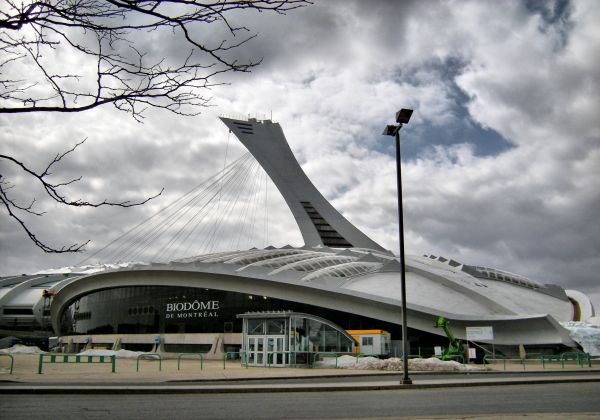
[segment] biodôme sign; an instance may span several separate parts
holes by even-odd
[[[198,318],[218,317],[218,312],[220,308],[220,301],[216,300],[204,301],[195,300],[190,302],[186,302],[166,303],[166,319],[175,319]]]

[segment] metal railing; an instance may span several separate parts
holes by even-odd
[[[310,367],[313,368],[315,367],[317,357],[325,355],[331,356],[335,356],[335,368],[339,367],[338,366],[338,357],[341,355],[347,354],[347,353],[327,352],[314,352],[316,353],[312,353],[312,362],[310,363]]]
[[[486,364],[490,364],[490,361],[494,361],[501,360],[503,361],[503,370],[506,370],[506,358],[499,355],[485,355],[483,358],[483,362],[484,368]]]
[[[577,361],[578,365],[582,368],[583,368],[584,362],[584,357],[587,358],[588,367],[591,367],[591,358],[589,354],[590,353],[570,352],[566,352],[561,354],[561,361],[563,369],[565,361]]]
[[[570,352],[565,352],[565,353],[553,355],[533,354],[527,355],[530,357],[522,358],[508,358],[497,355],[494,357],[490,357],[490,355],[484,355],[483,362],[484,366],[492,361],[499,360],[503,360],[504,370],[506,370],[506,361],[518,361],[522,366],[524,371],[526,369],[526,364],[527,360],[537,360],[538,356],[542,367],[545,369],[548,363],[556,362],[560,362],[562,367],[564,368],[565,362],[574,361],[578,363],[579,367],[583,368],[586,361],[588,368],[592,366],[591,358],[589,353]]]
[[[560,362],[561,360],[561,356],[559,355],[542,355],[540,358],[540,362],[543,368],[545,369],[546,365],[546,363],[551,362]],[[564,361],[562,365],[564,368]]]
[[[83,363],[87,364],[106,363],[111,363],[112,367],[112,373],[116,373],[116,358],[114,355],[110,356],[87,355],[69,354],[58,354],[44,353],[39,355],[38,368],[38,374],[43,374],[43,364],[51,364],[58,363],[62,364],[73,363]]]
[[[139,364],[140,360],[149,360],[153,361],[154,360],[158,360],[159,362],[159,371],[163,370],[162,369],[162,357],[160,354],[156,353],[145,353],[139,355],[136,360],[136,372],[139,372]]]
[[[178,372],[180,369],[180,363],[182,358],[188,356],[199,356],[200,360],[201,371],[202,369],[203,371],[203,354],[201,353],[180,353],[178,356],[177,366]]]
[[[338,368],[338,358],[342,356],[347,355],[355,357],[355,364],[358,364],[359,359],[363,357],[377,357],[380,355],[368,353],[360,353],[338,352],[316,352],[314,353],[310,353],[312,357],[311,356],[312,361],[310,363],[310,368],[314,368],[316,364],[316,360],[319,356],[326,355],[331,356],[335,356],[335,368]]]
[[[354,363],[358,364],[358,362],[359,358],[368,357],[374,357],[379,358],[378,355],[374,354],[362,353],[355,353],[354,355],[356,358],[356,362]]]
[[[223,357],[223,369],[227,368],[226,367],[226,362],[230,354],[231,355],[239,355],[242,362],[242,365],[243,363],[247,369],[248,367],[248,361],[247,352],[245,351],[241,351],[237,352],[226,352]]]
[[[571,352],[565,352],[559,355],[542,355],[540,359],[543,368],[545,368],[546,363],[551,362],[560,362],[563,369],[565,366],[565,362],[574,361],[582,368],[584,367],[584,363],[587,362],[587,367],[592,367],[591,357],[589,353]]]

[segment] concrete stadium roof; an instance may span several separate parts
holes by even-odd
[[[90,274],[72,274],[62,280],[58,274],[44,279],[61,280],[53,285],[52,323],[57,331],[61,312],[78,297],[99,290],[115,287],[151,285],[208,288],[267,296],[320,306],[401,324],[400,307],[399,263],[396,258],[385,252],[364,249],[303,248],[286,248],[256,249],[199,256],[164,264],[135,264],[127,267],[107,269]],[[441,332],[433,327],[436,316],[444,316],[451,321],[457,336],[464,338],[466,326],[490,325],[494,327],[496,344],[546,344],[551,343],[574,345],[567,332],[556,322],[572,320],[573,307],[563,290],[561,295],[556,288],[539,284],[537,288],[502,280],[475,277],[463,269],[465,265],[453,265],[428,257],[407,256],[407,271],[408,323],[411,328],[436,334]],[[29,308],[40,307],[43,289],[27,296]],[[12,300],[0,301],[3,307],[10,307]],[[22,286],[23,291],[32,285],[26,280]],[[14,284],[14,278],[0,281]]]

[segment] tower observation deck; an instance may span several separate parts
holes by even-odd
[[[294,156],[279,124],[268,120],[259,120],[251,118],[243,120],[221,117],[222,121],[250,152],[263,168],[279,190],[291,211],[297,223],[306,246],[326,246],[340,248],[368,248],[385,252],[385,249],[367,236],[339,213],[322,195],[307,177]]]

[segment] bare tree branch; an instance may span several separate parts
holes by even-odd
[[[233,13],[242,10],[282,14],[312,3],[308,0],[44,0],[0,0],[0,114],[40,112],[79,112],[110,104],[141,122],[145,108],[154,107],[181,115],[197,115],[210,99],[204,93],[220,83],[216,77],[229,72],[248,72],[262,60],[239,61],[233,54],[255,37],[248,28],[234,23]],[[83,142],[64,152],[56,155],[42,172],[36,172],[15,157],[0,154],[0,160],[14,166],[23,174],[39,183],[47,196],[62,205],[78,207],[118,206],[129,207],[141,205],[163,193],[138,202],[105,200],[97,203],[66,197],[63,189],[79,181],[81,177],[59,182],[49,181],[53,169]],[[60,253],[81,251],[88,242],[62,247],[52,247],[40,241],[23,220],[26,215],[42,216],[43,212],[35,209],[36,199],[27,204],[21,204],[11,198],[10,191],[14,186],[0,173],[0,200],[10,217],[17,221],[35,244],[46,252]],[[151,40],[159,36],[167,36],[177,41],[177,48],[159,52]],[[63,64],[64,57],[68,57],[70,64]]]
[[[75,178],[60,182],[52,182],[48,179],[52,174],[52,170],[68,155],[85,142],[84,139],[65,152],[57,154],[49,163],[43,171],[37,172],[22,162],[11,156],[0,154],[0,160],[11,163],[24,173],[39,183],[46,194],[53,200],[63,205],[75,207],[100,207],[105,206],[132,207],[142,205],[162,194],[163,190],[156,194],[143,200],[133,202],[128,200],[117,202],[106,200],[99,202],[91,202],[79,199],[69,199],[60,189],[80,181],[82,177]],[[44,212],[34,210],[36,200],[34,199],[27,205],[19,204],[9,196],[9,191],[14,186],[0,173],[0,200],[6,209],[10,217],[17,221],[36,246],[48,253],[57,253],[78,252],[82,250],[89,241],[58,248],[50,246],[39,240],[26,224],[20,213],[42,216]]]
[[[203,2],[198,0],[48,0],[29,2],[4,0],[4,5],[0,5],[0,65],[6,78],[0,81],[0,113],[55,112],[79,112],[107,104],[129,113],[139,122],[146,107],[162,108],[181,115],[197,115],[210,99],[202,93],[216,84],[211,81],[217,75],[229,72],[247,72],[260,63],[262,59],[240,62],[230,54],[255,37],[246,27],[234,24],[231,17],[233,11],[249,10],[282,14],[309,4],[307,0],[248,0],[242,1],[224,0]],[[145,41],[144,35],[158,33],[175,37],[180,42],[177,51],[163,52],[161,57],[153,57],[153,45]],[[53,62],[66,52],[79,61],[77,69],[58,66]],[[37,70],[27,79],[21,79],[24,69]],[[221,33],[223,38],[214,40],[208,34]],[[178,57],[185,50],[187,55]]]

